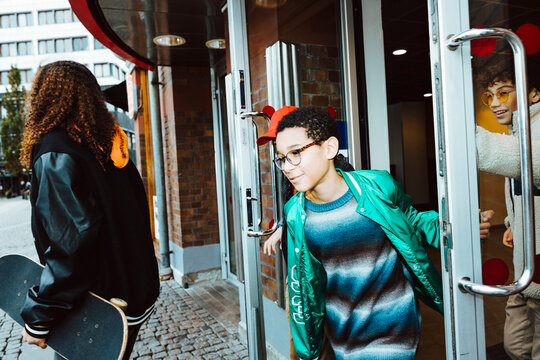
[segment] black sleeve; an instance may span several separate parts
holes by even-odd
[[[40,285],[29,290],[21,315],[25,322],[25,327],[28,333],[35,337],[45,338],[48,334],[49,330],[88,291],[92,281],[92,275],[96,268],[97,243],[102,216],[98,210],[95,197],[89,190],[81,167],[73,157],[64,153],[45,153],[34,163],[33,174],[37,180],[37,194],[34,206],[34,220],[40,223],[48,239],[39,239],[45,244],[43,258],[45,265],[41,276]]]

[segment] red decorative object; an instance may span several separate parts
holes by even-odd
[[[509,270],[507,265],[502,259],[498,258],[494,258],[486,260],[482,266],[482,272],[483,284],[488,285],[503,285],[507,282],[509,274]]]
[[[496,47],[496,38],[486,38],[484,39],[479,39],[471,41],[471,52],[472,54],[480,57],[484,57],[492,54]],[[482,28],[487,27],[484,25],[478,25],[473,28]]]
[[[523,24],[516,30],[516,34],[520,37],[524,45],[527,56],[528,55],[534,54],[540,51],[540,28],[533,24]]]
[[[269,117],[272,117],[273,113],[274,115],[275,110],[272,106],[268,105],[267,105],[263,107],[262,112],[266,113]]]
[[[337,111],[332,107],[330,106],[325,109],[325,110],[330,113],[331,116],[335,119],[337,115]]]

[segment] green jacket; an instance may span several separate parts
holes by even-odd
[[[404,193],[400,184],[394,180],[388,172],[377,170],[363,170],[345,173],[339,169],[358,203],[356,211],[380,225],[389,239],[406,263],[413,277],[415,294],[429,306],[442,313],[442,286],[440,274],[431,263],[425,250],[426,246],[439,248],[439,216],[435,211],[419,212],[411,206],[411,197]],[[325,312],[326,273],[322,265],[308,250],[305,239],[304,226],[306,217],[304,193],[297,193],[285,204],[285,213],[289,241],[288,248],[289,305],[291,328],[295,349],[301,359],[316,359],[320,351]]]

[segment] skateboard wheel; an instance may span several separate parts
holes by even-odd
[[[118,298],[111,298],[110,301],[113,304],[117,306],[123,311],[125,311],[127,308],[128,304],[125,300]]]

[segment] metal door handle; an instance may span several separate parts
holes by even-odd
[[[465,31],[448,39],[446,44],[449,49],[454,51],[464,42],[482,38],[502,38],[509,42],[513,51],[515,68],[517,103],[518,107],[519,127],[520,131],[519,136],[520,141],[523,214],[524,269],[516,283],[506,286],[490,286],[474,283],[467,278],[459,279],[459,286],[461,290],[474,294],[497,296],[506,296],[520,292],[530,284],[533,278],[535,267],[535,242],[534,207],[532,167],[532,160],[530,130],[529,111],[527,98],[527,88],[525,50],[521,41],[515,33],[502,28],[479,28]]]
[[[255,117],[264,117],[269,125],[270,119],[267,113],[261,112],[248,111],[240,113],[241,119],[251,118],[252,123],[254,130],[254,136],[257,137],[257,125],[253,119]],[[274,225],[269,229],[261,231],[247,230],[247,236],[252,237],[260,237],[269,235],[275,232],[281,222],[274,218]],[[258,148],[254,152],[254,162],[256,165],[256,169],[258,176],[256,183],[256,197],[261,199],[261,190],[259,172],[259,163]],[[273,160],[275,156],[273,144],[270,141],[270,155],[272,179],[275,179]],[[275,216],[279,213],[276,200],[278,195],[276,192],[277,186],[272,187],[273,195],[273,209]],[[262,203],[260,200],[259,203],[260,209],[259,214],[262,214]],[[260,225],[261,219],[259,217],[257,224]],[[258,199],[251,197],[249,201]]]

